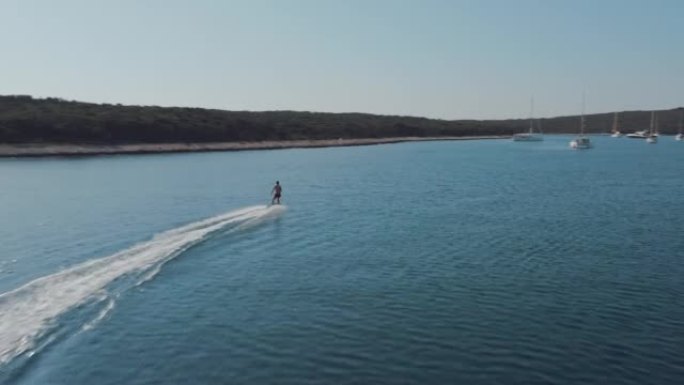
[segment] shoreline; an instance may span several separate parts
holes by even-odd
[[[127,154],[145,154],[168,153],[233,151],[266,150],[301,148],[317,148],[374,145],[408,142],[470,140],[507,139],[511,136],[479,136],[457,137],[444,136],[446,137],[403,137],[381,138],[339,139],[313,140],[294,140],[250,142],[218,142],[196,143],[150,143],[101,145],[97,144],[74,144],[40,143],[5,144],[0,143],[0,157],[39,157],[62,156],[89,156]]]

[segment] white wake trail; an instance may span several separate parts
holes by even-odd
[[[44,334],[49,330],[59,316],[105,293],[107,285],[120,277],[131,274],[140,274],[144,276],[140,283],[150,280],[157,274],[163,264],[213,233],[231,224],[238,226],[247,223],[278,215],[285,210],[285,206],[252,206],[200,221],[158,234],[150,240],[109,256],[84,262],[57,273],[36,279],[18,288],[0,295],[0,365],[6,364],[16,357],[33,349]],[[112,302],[107,304],[105,312],[114,306]]]

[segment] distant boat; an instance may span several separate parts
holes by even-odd
[[[578,149],[576,150],[584,149],[588,149],[592,148],[592,144],[589,138],[584,134],[585,128],[585,118],[584,114],[585,106],[584,94],[583,96],[582,113],[580,123],[580,132],[579,136],[572,140],[569,144],[572,149]]]
[[[643,130],[641,131],[637,131],[633,133],[625,135],[627,136],[625,137],[636,139],[646,139],[648,136],[648,132],[647,130]]]
[[[675,140],[680,141],[684,140],[683,130],[684,120],[684,108],[680,108],[680,112],[679,127],[678,133],[675,137]]]
[[[649,133],[646,140],[647,143],[653,144],[657,143],[657,116],[654,111],[652,111],[651,116],[651,121]]]
[[[592,145],[589,138],[581,135],[574,139],[570,142],[570,147],[574,149],[588,149],[592,148]]]
[[[611,137],[616,138],[622,137],[622,133],[618,130],[618,112],[615,112],[614,114],[614,118],[613,122],[612,131]]]
[[[534,133],[534,128],[533,107],[533,98],[531,101],[530,125],[528,132],[513,134],[513,141],[526,142],[534,142],[543,141],[543,137],[540,129],[538,133]]]
[[[650,137],[651,136],[650,131],[651,130],[639,130],[641,131],[636,131],[633,133],[625,135],[629,138],[636,139],[646,139]],[[653,111],[652,113],[652,121],[653,119]],[[653,121],[650,123],[653,124]]]

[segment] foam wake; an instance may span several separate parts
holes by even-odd
[[[232,226],[239,228],[256,224],[268,218],[279,215],[285,210],[285,206],[252,206],[193,223],[158,234],[150,240],[106,257],[90,260],[54,274],[36,279],[14,290],[0,294],[0,365],[6,364],[24,353],[31,355],[43,344],[38,344],[54,325],[57,318],[70,310],[95,299],[108,299],[106,306],[97,318],[83,326],[87,329],[96,323],[114,306],[113,299],[107,296],[107,286],[118,278],[135,274],[143,278],[137,284],[148,281],[158,273],[164,263],[170,260],[216,231]]]

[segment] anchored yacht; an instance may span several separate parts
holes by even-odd
[[[543,141],[543,137],[540,129],[538,133],[534,132],[533,104],[533,98],[531,101],[530,125],[528,132],[518,133],[513,135],[513,141],[528,142],[532,142]]]

